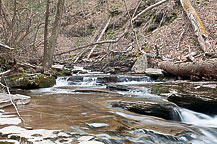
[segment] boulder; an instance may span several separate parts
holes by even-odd
[[[145,73],[145,72],[147,68],[148,62],[147,61],[147,57],[144,53],[144,55],[142,55],[139,57],[138,58],[133,66],[131,70],[133,73]]]
[[[2,77],[0,81],[9,87],[14,88],[21,88],[25,89],[32,88],[42,88],[49,87],[53,86],[56,82],[55,77],[48,75],[37,73],[38,74],[33,74],[17,73],[19,74],[9,75],[11,76]]]
[[[158,103],[154,102],[138,101],[116,101],[111,103],[112,107],[119,107],[136,113],[148,115],[153,116],[159,117],[164,119],[169,120],[179,119],[179,117],[173,117],[175,116],[174,109],[175,105],[171,103]]]
[[[145,70],[145,74],[149,76],[154,77],[164,76],[163,71],[162,69],[146,68],[148,69]]]
[[[121,85],[110,84],[106,85],[106,88],[112,91],[129,91],[130,89],[128,86],[122,85]]]
[[[27,104],[30,102],[30,97],[28,96],[26,96],[18,94],[14,95],[10,94],[0,93],[0,108],[5,108],[3,107],[11,106],[12,104],[10,98],[14,100],[13,101],[16,105],[20,105]]]
[[[56,70],[63,70],[64,69],[64,65],[52,65],[52,68]]]
[[[193,94],[172,94],[172,95],[168,97],[168,100],[176,104],[181,107],[185,108],[198,112],[209,114],[217,114],[217,97],[212,97],[204,96]]]

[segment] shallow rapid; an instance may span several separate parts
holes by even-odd
[[[26,137],[27,141],[35,143],[48,143],[75,143],[90,142],[111,144],[115,143],[145,143],[149,144],[160,143],[176,144],[195,143],[204,143],[206,144],[217,143],[217,116],[209,116],[204,114],[191,111],[186,109],[180,108],[174,104],[174,108],[172,108],[178,118],[174,118],[174,120],[167,120],[160,117],[149,115],[144,115],[128,111],[124,109],[111,107],[110,103],[114,101],[142,101],[160,103],[160,104],[169,103],[166,98],[155,94],[150,93],[152,86],[158,83],[153,81],[150,77],[139,75],[135,76],[131,75],[124,75],[92,74],[84,74],[74,75],[71,77],[61,77],[57,78],[55,87],[31,90],[26,92],[26,94],[31,96],[31,102],[27,105],[19,107],[20,112],[26,123],[26,127],[30,127],[34,130],[43,130],[48,134],[53,136],[49,139],[40,132],[40,135],[32,134],[33,136]],[[2,123],[2,128],[0,131],[3,134],[11,128],[23,131],[25,130],[18,128],[14,128],[15,124],[18,127],[22,126],[21,121],[17,123],[8,123],[6,126],[14,126],[8,128]],[[6,108],[4,116],[15,114],[13,108]],[[18,136],[25,139],[25,132]],[[81,141],[86,137],[85,141]],[[60,130],[61,132],[63,136],[60,135]]]

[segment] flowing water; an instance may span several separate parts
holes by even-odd
[[[85,143],[91,142],[92,135],[94,137],[95,143],[106,143],[110,144],[117,143],[142,143],[153,144],[157,143],[180,144],[191,143],[212,144],[217,143],[217,116],[210,116],[184,109],[178,107],[174,108],[174,116],[176,113],[176,118],[173,120],[167,120],[152,116],[142,115],[127,111],[123,109],[111,107],[110,102],[122,100],[127,101],[147,101],[161,103],[168,103],[166,98],[150,93],[150,89],[156,82],[152,81],[149,77],[143,76],[120,75],[116,76],[104,74],[92,74],[75,75],[71,77],[59,77],[56,82],[56,86],[49,88],[45,88],[28,91],[27,95],[31,96],[31,100],[30,104],[24,106],[20,106],[19,110],[26,123],[26,127],[31,127],[35,130],[43,129],[45,130],[59,130],[64,133],[64,136],[59,137],[59,131],[58,133],[58,137],[49,141],[49,143],[83,143],[79,139],[81,136],[91,140]],[[6,126],[22,125],[18,118],[18,123],[1,123],[1,127],[0,132],[8,131],[18,129],[14,127],[7,128]],[[4,116],[0,117],[0,122],[3,117],[15,115],[13,108],[6,108]],[[46,139],[35,140],[34,133],[27,138],[33,139],[39,143],[48,143]],[[176,120],[178,116],[181,121]],[[13,119],[17,119],[16,117],[12,117]],[[21,137],[25,138],[25,134]],[[41,137],[43,134],[39,133]]]

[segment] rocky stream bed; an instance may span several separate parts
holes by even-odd
[[[22,117],[25,121],[25,126],[17,115],[13,107],[9,106],[10,102],[9,96],[5,94],[1,94],[0,130],[1,136],[0,143],[38,143],[42,144],[56,143],[58,144],[63,143],[67,144],[71,143],[88,144],[116,144],[120,143],[153,144],[186,144],[191,143],[212,144],[217,143],[217,82],[205,82],[175,81],[156,82],[150,77],[142,75],[114,75],[90,72],[85,74],[77,74],[67,77],[57,77],[56,83],[53,87],[27,90],[18,89],[14,92],[24,95],[15,95],[11,96],[16,104]],[[19,100],[16,100],[17,96]]]

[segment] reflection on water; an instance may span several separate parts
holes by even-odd
[[[55,86],[51,88],[47,88],[32,90],[28,93],[31,97],[31,101],[28,105],[19,107],[19,110],[27,125],[35,129],[39,129],[62,130],[70,132],[75,132],[94,135],[94,137],[100,138],[103,143],[175,143],[186,143],[186,141],[196,142],[195,138],[199,135],[198,131],[202,132],[206,137],[214,139],[216,136],[214,132],[209,132],[213,129],[201,129],[200,127],[217,127],[216,117],[211,117],[201,114],[190,112],[187,110],[179,110],[182,121],[187,124],[180,123],[182,122],[167,121],[163,119],[151,116],[147,116],[136,114],[120,109],[115,109],[109,106],[108,101],[125,100],[140,100],[163,101],[167,101],[158,95],[150,94],[150,89],[146,86],[154,83],[149,77],[129,76],[115,76],[95,74],[97,75],[77,75],[73,77],[62,77],[58,78]],[[125,91],[107,89],[108,84],[112,84],[124,86],[127,86]],[[7,108],[6,110],[10,115],[15,113],[13,108]],[[13,123],[8,123],[10,125],[17,125],[21,122],[16,121],[13,116]],[[0,124],[3,125],[7,123],[1,123],[1,119],[0,118]],[[193,127],[188,125],[192,123]]]

